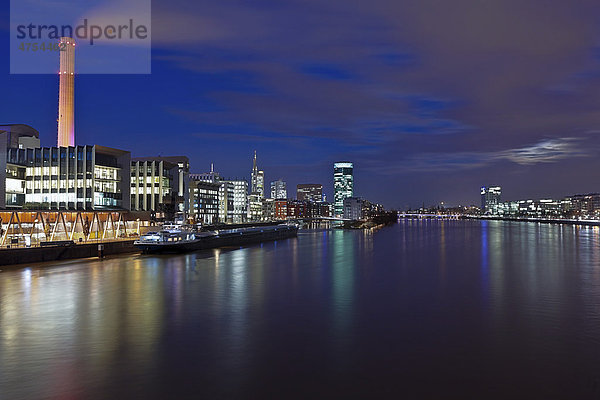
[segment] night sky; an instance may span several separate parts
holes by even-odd
[[[355,194],[391,208],[438,204],[477,204],[481,184],[502,184],[504,200],[547,197],[600,191],[600,1],[454,0],[403,0],[193,1],[170,0],[152,2],[152,75],[78,75],[75,82],[76,136],[77,144],[97,144],[130,150],[133,156],[188,155],[193,172],[207,172],[212,161],[223,176],[249,178],[255,149],[267,182],[281,178],[288,182],[288,194],[294,196],[296,183],[322,183],[328,198],[332,199],[332,163],[343,159],[355,162]],[[5,56],[0,71],[1,94],[0,123],[26,123],[39,130],[43,146],[55,145],[58,90],[57,75],[9,75],[8,2],[2,2],[1,50]]]

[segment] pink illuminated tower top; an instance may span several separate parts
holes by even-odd
[[[60,52],[59,90],[58,130],[58,139],[57,143],[59,147],[75,146],[74,119],[74,60],[75,42],[72,38],[66,37],[61,37],[59,46]]]

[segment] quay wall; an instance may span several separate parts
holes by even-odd
[[[492,220],[504,221],[523,222],[532,222],[537,223],[556,224],[575,225],[590,226],[600,226],[600,221],[596,220],[580,220],[562,219],[540,218],[523,218],[509,217],[487,216],[463,216],[467,219]]]
[[[134,240],[119,240],[99,243],[79,244],[64,247],[58,246],[19,248],[8,248],[0,249],[0,265],[27,264],[79,258],[98,257],[98,244],[104,244],[104,255],[110,255],[126,253],[130,253],[138,251],[133,245]]]

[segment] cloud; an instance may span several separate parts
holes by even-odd
[[[375,0],[290,1],[271,4],[235,1],[187,3],[178,0],[153,8],[156,46],[155,60],[215,83],[201,93],[216,107],[213,111],[194,104],[178,105],[179,116],[210,132],[219,127],[238,132],[246,130],[256,142],[261,136],[281,145],[288,136],[329,145],[331,157],[351,158],[363,163],[374,174],[401,174],[405,171],[481,171],[505,163],[522,168],[563,163],[587,157],[590,153],[584,132],[600,128],[600,85],[598,52],[600,3],[595,0],[579,0],[575,4],[562,1],[477,0],[427,0],[413,1]],[[599,170],[598,160],[588,158],[592,168]],[[473,175],[471,184],[479,187],[478,176]],[[527,169],[532,175],[543,171]]]
[[[420,172],[454,172],[477,168],[481,168],[505,161],[509,161],[523,166],[544,163],[554,163],[562,160],[583,157],[591,157],[597,153],[598,147],[591,145],[582,138],[566,138],[546,139],[534,144],[519,148],[487,152],[461,152],[439,153],[423,153],[410,156],[396,164],[388,163],[382,160],[374,160],[368,168],[372,171],[387,175],[402,174]]]

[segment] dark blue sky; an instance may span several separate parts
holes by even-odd
[[[212,162],[224,176],[249,177],[254,149],[268,181],[283,177],[291,188],[302,182],[322,183],[331,198],[333,161],[348,160],[355,162],[355,194],[393,208],[444,202],[448,204],[478,204],[478,188],[483,184],[502,184],[505,199],[556,196],[600,190],[600,1],[455,0],[289,1],[153,1],[152,5],[152,75],[80,75],[76,77],[76,134],[78,144],[94,143],[131,150],[133,155],[189,155],[194,172],[205,172]],[[0,68],[0,86],[3,94],[0,123],[28,123],[40,131],[43,145],[55,144],[58,89],[57,75],[9,75],[8,3],[2,3],[1,50],[6,57]]]

